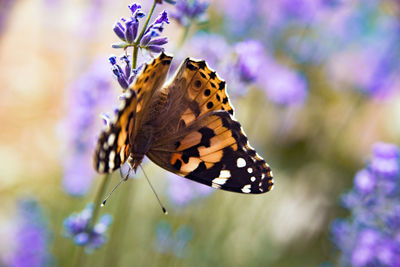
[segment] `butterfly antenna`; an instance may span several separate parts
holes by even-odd
[[[168,213],[166,209],[162,203],[159,197],[151,183],[142,166],[143,165],[139,165],[144,174],[145,177],[152,190],[156,197],[161,208],[163,212],[163,213],[167,215]]]
[[[102,203],[101,205],[102,207],[105,206],[106,202],[112,194],[116,189],[122,182],[127,180],[130,172],[130,168],[126,176],[127,177],[122,177],[118,184],[115,186]]]

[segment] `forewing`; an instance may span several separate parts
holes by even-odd
[[[255,194],[267,192],[272,189],[273,183],[271,170],[269,166],[256,152],[250,145],[246,136],[240,124],[234,119],[232,115],[225,111],[213,111],[199,117],[190,125],[176,133],[175,137],[164,138],[164,142],[159,142],[157,146],[152,147],[147,156],[158,165],[170,171],[195,181],[211,186],[225,190],[242,193],[251,193]]]
[[[201,60],[196,60],[188,58],[182,62],[171,82],[166,86],[165,90],[168,94],[169,101],[172,108],[169,109],[164,119],[171,125],[178,125],[174,129],[178,130],[184,126],[188,126],[192,123],[199,117],[210,112],[217,110],[224,110],[233,115],[234,111],[230,103],[225,87],[225,81],[220,78],[216,72],[209,67],[205,61]]]
[[[135,138],[137,131],[141,125],[143,117],[149,109],[148,108],[149,103],[155,92],[161,88],[165,81],[170,65],[172,58],[161,52],[160,56],[149,63],[144,65],[128,90],[122,96],[119,108],[116,112],[115,120],[100,134],[94,156],[94,169],[100,173],[112,172],[117,169],[125,162],[129,155],[131,147]]]

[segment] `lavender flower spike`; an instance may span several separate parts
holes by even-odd
[[[137,4],[129,5],[132,15],[127,19],[123,18],[118,22],[114,24],[113,30],[115,33],[123,42],[118,44],[113,45],[114,48],[125,48],[130,45],[134,43],[138,33],[139,23],[139,19],[146,15],[141,11],[141,6]]]
[[[350,218],[346,220],[342,219],[335,220],[331,228],[333,241],[340,252],[338,265],[343,266],[400,266],[400,241],[399,237],[400,229],[400,190],[398,185],[400,181],[399,164],[399,148],[393,144],[378,143],[373,146],[373,156],[371,161],[366,168],[357,173],[354,180],[354,189],[342,196],[342,200],[346,208],[350,210],[351,214]]]
[[[164,28],[164,23],[170,24],[169,23],[168,16],[166,11],[164,10],[147,29],[142,39],[141,38],[140,46],[141,48],[149,50],[151,52],[155,52],[157,53],[163,51],[163,47],[162,46],[166,44],[168,41],[167,37],[158,37],[162,32]]]
[[[163,51],[163,47],[168,41],[166,37],[152,39],[160,36],[164,28],[165,23],[169,24],[168,15],[166,11],[161,12],[160,14],[150,26],[148,26],[143,35],[140,35],[140,40],[136,40],[138,35],[139,23],[139,19],[146,15],[141,10],[141,6],[137,4],[134,4],[129,6],[132,16],[128,19],[122,18],[120,22],[115,23],[113,30],[122,42],[112,44],[112,48],[121,48],[125,49],[131,46],[138,46],[151,52],[159,52]],[[113,72],[121,86],[125,89],[127,88],[131,80],[128,74],[121,75],[122,72],[118,70],[118,66],[110,62],[114,65]]]

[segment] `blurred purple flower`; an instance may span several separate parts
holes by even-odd
[[[60,133],[64,140],[65,146],[63,155],[64,173],[63,184],[64,188],[69,194],[77,196],[84,195],[90,188],[95,173],[92,167],[92,155],[96,139],[96,135],[100,126],[100,120],[98,120],[99,111],[109,108],[112,104],[112,100],[116,97],[111,88],[111,81],[107,65],[101,60],[93,64],[88,71],[84,73],[68,88],[67,93],[68,109],[66,117],[61,123]]]
[[[349,209],[351,213],[351,217],[347,220],[341,219],[334,221],[331,228],[332,240],[341,253],[339,260],[339,265],[344,266],[399,266],[400,262],[400,241],[399,237],[400,227],[400,192],[399,188],[400,176],[398,172],[387,171],[386,164],[382,171],[382,163],[379,162],[377,171],[371,166],[376,158],[387,160],[394,159],[398,167],[399,148],[394,144],[376,143],[373,148],[373,158],[367,168],[358,172],[355,177],[354,185],[354,189],[342,196],[342,200],[345,204],[345,208]]]
[[[376,183],[376,177],[367,170],[363,170],[359,171],[356,175],[354,179],[354,186],[358,191],[358,192],[367,194],[372,192],[374,190]]]
[[[178,206],[183,207],[187,205],[191,202],[196,199],[204,198],[210,195],[215,189],[212,188],[205,185],[193,182],[185,178],[183,178],[171,173],[168,173],[168,177],[169,183],[167,191],[168,191],[168,195],[170,199],[174,204]]]
[[[371,170],[383,176],[390,177],[395,176],[399,174],[399,149],[396,145],[392,144],[382,143],[376,143],[373,147],[373,156],[371,160],[370,167],[371,165]]]
[[[183,258],[185,256],[188,243],[189,243],[193,236],[193,230],[191,227],[184,225],[180,227],[173,233],[172,228],[169,223],[165,221],[160,221],[156,226],[156,241],[154,244],[154,249],[159,253],[170,253],[174,255],[179,258]]]
[[[63,225],[64,225],[65,236],[74,240],[75,244],[81,246],[85,246],[86,250],[89,252],[100,247],[105,243],[107,239],[105,234],[110,225],[112,221],[112,216],[108,214],[104,214],[94,226],[92,229],[89,228],[91,221],[93,213],[93,204],[89,204],[79,213],[73,213],[68,217],[64,221]]]
[[[205,12],[209,6],[209,2],[204,0],[177,0],[175,7],[175,11],[171,13],[171,17],[177,21],[180,24],[186,27],[190,25],[192,21],[202,22],[206,20],[206,14]]]
[[[240,77],[244,82],[252,82],[256,80],[262,72],[262,67],[264,62],[263,62],[265,58],[263,45],[259,41],[253,40],[249,40],[236,44],[235,49],[237,56],[237,62],[236,66]]]
[[[32,200],[21,200],[18,204],[18,210],[17,227],[15,239],[16,247],[12,254],[11,258],[8,260],[8,266],[19,267],[32,267],[47,266],[51,265],[52,258],[49,252],[49,244],[50,234],[42,210],[36,201]]]
[[[342,88],[344,84],[348,87],[357,89],[375,99],[382,100],[388,99],[392,95],[399,92],[399,82],[398,75],[399,61],[395,59],[400,55],[399,42],[400,23],[397,17],[384,11],[381,7],[380,9],[381,1],[356,2],[351,9],[348,6],[341,14],[339,19],[335,19],[333,24],[325,26],[331,28],[332,35],[337,37],[337,52],[330,57],[330,61],[327,65],[327,70],[332,79],[331,84],[337,84]],[[355,71],[348,72],[349,68]]]
[[[275,103],[281,105],[286,105],[303,104],[307,98],[308,92],[307,88],[308,86],[305,77],[299,73],[287,67],[276,62],[272,58],[268,58],[264,64],[263,69],[263,75],[261,75],[259,83],[264,89],[268,98]]]

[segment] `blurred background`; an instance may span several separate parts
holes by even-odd
[[[174,67],[187,56],[204,59],[226,80],[231,101],[253,147],[271,165],[275,178],[274,190],[266,194],[250,196],[211,189],[168,173],[149,161],[144,161],[144,168],[169,212],[167,216],[162,213],[141,171],[118,188],[105,207],[98,210],[100,219],[91,235],[81,229],[94,209],[86,204],[93,202],[103,179],[92,168],[91,158],[96,140],[103,123],[100,115],[118,106],[118,95],[122,92],[108,59],[111,54],[122,56],[123,50],[111,48],[111,44],[120,42],[112,27],[122,17],[131,17],[130,1],[80,0],[0,0],[0,202],[0,266],[181,266],[309,266],[337,264],[338,253],[331,240],[330,225],[335,218],[350,215],[340,204],[340,195],[352,188],[354,175],[370,158],[372,145],[378,141],[399,143],[400,129],[399,65],[400,51],[400,3],[395,0],[276,0],[272,1],[250,0],[177,1],[176,6],[165,2],[157,5],[151,23],[163,9],[168,13],[170,23],[164,25],[163,37],[169,37],[164,51],[175,54]],[[121,178],[117,171],[112,176],[102,199]],[[153,1],[137,1],[147,16]],[[152,55],[144,49],[139,55],[138,62],[146,62]],[[145,17],[140,19],[140,26],[144,25]]]

